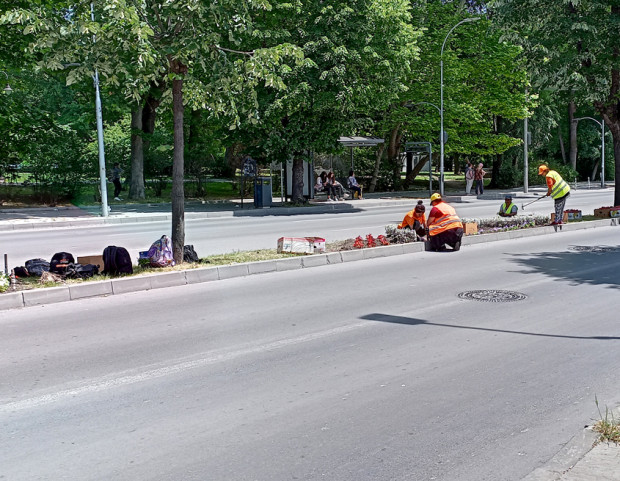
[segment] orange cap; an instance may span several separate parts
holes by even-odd
[[[538,171],[538,175],[542,175],[546,173],[549,169],[549,168],[547,165],[543,164],[539,166]]]

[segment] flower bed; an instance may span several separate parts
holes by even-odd
[[[465,218],[461,219],[463,223],[476,223],[478,226],[478,234],[501,232],[521,229],[548,225],[550,221],[548,216],[517,216],[506,218],[498,216],[487,218]]]

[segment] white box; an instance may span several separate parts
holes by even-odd
[[[277,249],[278,253],[287,252],[295,253],[312,254],[321,252],[325,252],[325,239],[318,237],[282,237],[278,239],[278,244]]]

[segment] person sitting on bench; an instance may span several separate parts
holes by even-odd
[[[350,170],[348,180],[348,186],[349,188],[352,192],[352,198],[355,198],[355,193],[357,193],[357,197],[358,199],[362,199],[362,188],[358,183],[355,177],[354,172],[353,170]]]

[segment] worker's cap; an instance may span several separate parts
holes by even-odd
[[[435,193],[431,195],[430,200],[432,202],[437,200],[441,200],[441,195],[439,193]]]
[[[545,173],[549,170],[549,167],[547,165],[543,164],[541,164],[538,168],[538,175],[541,175]]]
[[[505,197],[506,200],[512,200],[513,196],[512,198],[512,194],[506,194]]]

